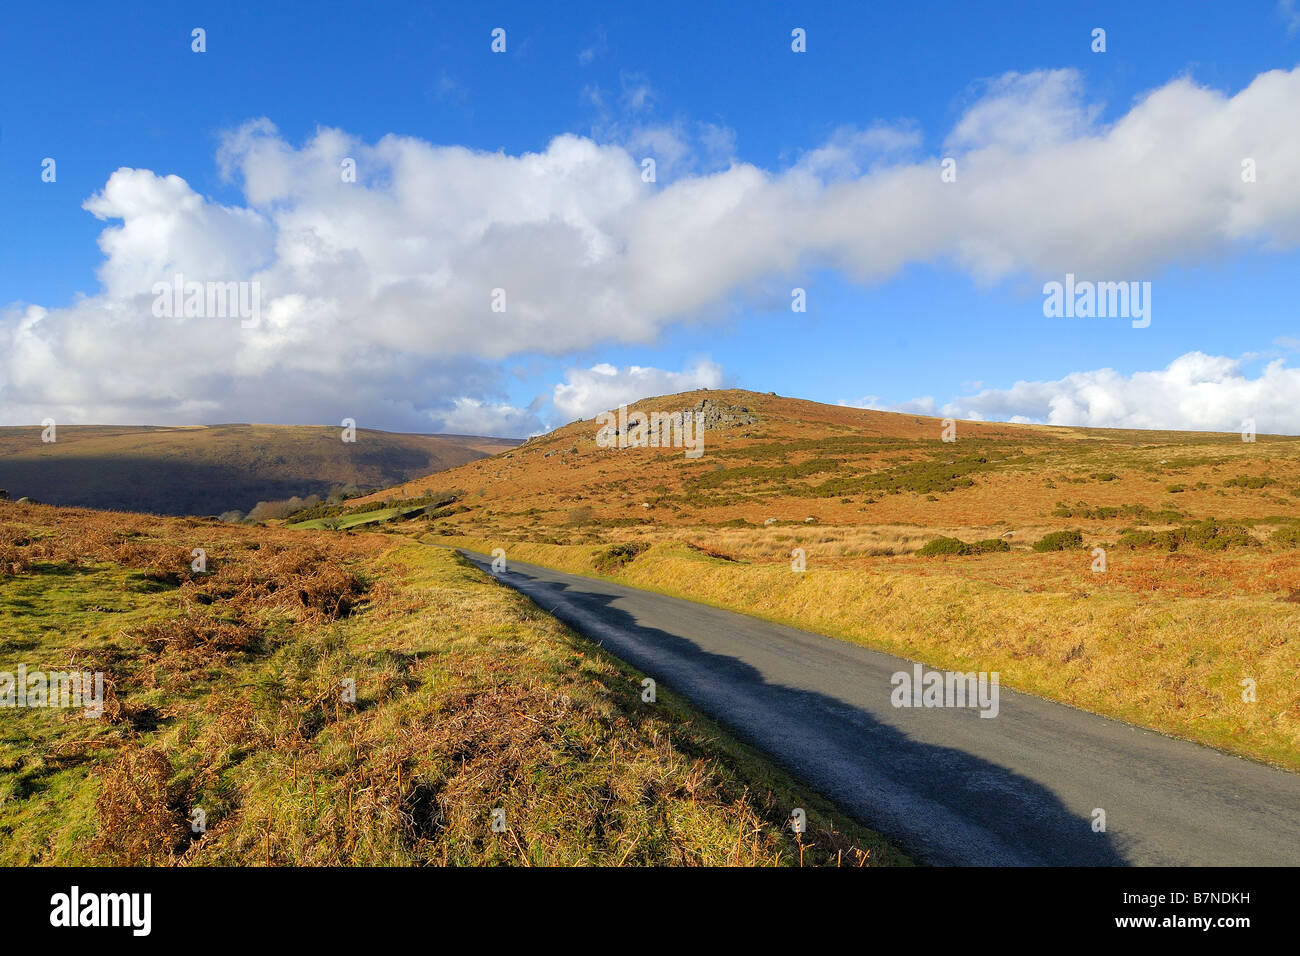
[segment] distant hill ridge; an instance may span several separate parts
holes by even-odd
[[[234,510],[247,512],[260,501],[276,501],[315,494],[323,497],[340,488],[356,491],[391,485],[467,463],[517,446],[518,440],[440,434],[424,435],[357,429],[355,442],[343,442],[339,427],[244,424],[204,426],[60,426],[55,443],[42,442],[40,426],[0,427],[0,486],[13,500],[24,495],[48,504],[176,515],[215,515]]]
[[[632,401],[614,417],[618,428],[641,435],[632,421],[653,420],[649,413],[700,412],[704,418],[703,453],[693,458],[653,441],[609,441],[611,414],[573,422],[501,454],[400,484],[350,502],[354,506],[446,493],[458,494],[458,511],[439,520],[440,529],[555,537],[622,529],[629,534],[650,533],[655,527],[769,527],[774,524],[896,525],[923,528],[1069,527],[1081,500],[1121,524],[1133,522],[1132,508],[1164,515],[1169,524],[1211,517],[1234,520],[1289,513],[1300,493],[1300,438],[1263,435],[1244,443],[1240,434],[1076,427],[965,421],[828,404],[738,389],[700,390]]]

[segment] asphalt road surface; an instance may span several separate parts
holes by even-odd
[[[944,865],[1300,865],[1300,776],[1001,687],[997,717],[984,718],[976,708],[892,706],[892,674],[913,671],[913,662],[852,644],[738,614],[613,583],[514,562],[499,577],[559,619],[703,710],[863,822],[886,835],[921,862]],[[489,574],[491,558],[462,551]],[[1105,832],[1094,830],[1095,810],[1105,811]]]

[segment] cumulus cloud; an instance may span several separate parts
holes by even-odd
[[[567,373],[565,382],[555,386],[552,398],[553,407],[565,421],[589,418],[599,413],[645,397],[689,391],[699,388],[718,388],[722,381],[722,368],[711,361],[701,360],[692,368],[678,372],[646,367],[632,366],[620,369],[610,364],[598,364],[586,369],[573,369]]]
[[[391,135],[371,143],[325,128],[295,147],[262,119],[226,135],[217,162],[244,197],[231,207],[198,194],[181,178],[136,168],[115,171],[85,209],[110,223],[101,236],[100,291],[63,307],[21,303],[0,313],[0,420],[209,421],[242,417],[279,421],[310,407],[309,421],[364,409],[389,427],[445,427],[473,401],[493,405],[503,400],[498,362],[519,354],[565,355],[606,345],[652,343],[673,323],[705,320],[760,283],[800,276],[808,268],[835,268],[861,281],[882,281],[912,262],[949,262],[987,283],[1018,275],[1138,279],[1166,265],[1242,249],[1300,242],[1300,125],[1282,120],[1300,113],[1299,69],[1264,73],[1232,97],[1182,77],[1154,90],[1107,126],[1070,70],[1003,76],[981,88],[944,143],[959,165],[957,182],[941,182],[938,156],[918,156],[920,138],[907,126],[841,131],[783,171],[743,163],[644,183],[638,156],[625,145],[566,134],[523,156],[483,152]],[[150,289],[178,272],[195,281],[257,281],[262,291],[262,324],[251,330],[225,319],[153,316]],[[629,106],[648,107],[651,97],[629,80]],[[729,133],[715,129],[706,137],[720,150],[731,146]],[[1241,163],[1255,161],[1258,181],[1242,182]],[[344,160],[356,161],[355,183],[339,175]],[[673,150],[671,123],[664,133],[645,132]],[[703,168],[683,155],[674,160],[684,170]],[[505,311],[492,311],[497,289],[504,291]]]
[[[1053,70],[1024,74],[1011,72],[977,85],[978,99],[963,115],[946,140],[946,149],[971,151],[988,147],[1000,147],[1025,152],[1053,147],[1091,134],[1100,111],[1099,104],[1084,105],[1081,76],[1074,70]]]
[[[1110,368],[1076,372],[1054,381],[1021,381],[1006,389],[986,389],[940,406],[931,396],[891,405],[873,397],[843,404],[876,409],[967,419],[1074,426],[1223,431],[1239,431],[1245,419],[1253,419],[1260,433],[1300,434],[1300,368],[1288,368],[1281,357],[1268,362],[1253,378],[1246,369],[1251,357],[1234,358],[1191,352],[1177,358],[1163,369],[1124,375]]]
[[[467,397],[462,397],[455,400],[452,408],[441,415],[443,427],[451,433],[473,435],[507,437],[528,436],[541,433],[545,430],[535,412],[529,409],[523,409],[504,403],[493,403]]]
[[[907,126],[878,124],[864,129],[842,127],[836,130],[825,144],[802,155],[793,170],[799,174],[809,174],[822,180],[847,179],[859,176],[873,165],[915,150],[921,145],[922,137],[919,129]]]

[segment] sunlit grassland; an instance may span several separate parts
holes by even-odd
[[[457,515],[443,524],[466,535],[483,537],[516,531],[535,541],[569,545],[612,536],[659,538],[675,529],[706,528],[733,534],[808,523],[838,528],[991,529],[1025,534],[1074,527],[1084,509],[1112,536],[1127,528],[1211,519],[1275,524],[1300,516],[1300,437],[1260,435],[1250,443],[1235,434],[1069,428],[958,422],[953,443],[941,441],[941,420],[820,404],[731,389],[644,399],[644,409],[672,409],[701,399],[739,408],[758,421],[709,429],[703,456],[692,460],[673,448],[601,448],[593,421],[576,422],[503,453],[352,501],[378,509],[416,495],[455,494]],[[893,546],[886,541],[865,543],[878,553]]]
[[[1089,551],[1041,554],[1023,551],[948,559],[907,556],[872,561],[820,563],[815,547],[808,551],[806,572],[793,572],[789,560],[758,562],[728,560],[678,541],[658,543],[613,570],[601,557],[608,546],[536,544],[518,540],[429,536],[428,540],[485,552],[504,546],[508,559],[615,580],[841,638],[946,669],[1000,672],[1002,685],[1281,766],[1300,770],[1300,604],[1279,599],[1278,591],[1298,586],[1296,553],[1157,556],[1113,553],[1107,573],[1091,574]],[[1256,702],[1243,701],[1243,679],[1255,681]]]
[[[453,553],[398,538],[229,527],[199,522],[0,505],[0,668],[99,669],[107,674],[114,699],[98,721],[55,709],[0,709],[0,864],[726,865],[907,863],[904,856],[661,688],[654,704],[642,701],[641,677]],[[183,563],[196,545],[208,548],[209,571],[195,574]],[[807,811],[809,831],[798,839],[787,822],[795,806]],[[490,827],[497,807],[506,815],[502,833]],[[201,833],[190,825],[199,809],[206,817]],[[355,681],[355,703],[340,692]]]
[[[348,530],[380,523],[390,519],[406,517],[424,510],[423,506],[402,508],[383,508],[352,515],[330,518],[315,519],[294,523],[293,527],[298,530]]]

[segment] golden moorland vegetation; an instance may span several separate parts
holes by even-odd
[[[103,713],[33,707],[0,709],[0,864],[516,864],[811,864],[853,866],[906,863],[906,858],[670,695],[643,702],[639,674],[609,657],[449,550],[380,535],[310,532],[0,502],[0,671],[84,671],[104,674]],[[808,833],[793,835],[787,819],[795,806],[807,811]]]
[[[640,402],[632,407],[668,411],[707,402],[735,413],[707,432],[703,455],[691,460],[679,448],[598,448],[595,421],[574,423],[511,451],[347,504],[362,513],[387,501],[436,499],[437,507],[385,514],[386,528],[480,550],[504,547],[512,559],[597,575],[765,617],[954,669],[1000,671],[1002,684],[1290,768],[1300,767],[1300,441],[1280,436],[1087,429],[957,422],[953,442],[944,442],[941,420],[832,406],[735,390],[694,392]]]
[[[652,708],[640,700],[640,677],[438,543],[604,577],[805,628],[952,669],[999,671],[1002,684],[1294,770],[1300,766],[1300,440],[1286,437],[1072,429],[959,422],[949,443],[940,421],[734,391],[689,393],[640,404],[664,410],[706,406],[713,421],[699,459],[674,448],[599,448],[591,420],[385,492],[306,510],[280,528],[0,502],[0,672],[15,665],[101,671],[107,679],[102,718],[48,709],[0,710],[0,859],[7,863],[591,863],[900,864],[905,858],[668,693]],[[811,832],[799,841],[786,824],[792,806],[807,808]],[[192,570],[194,548],[206,550],[205,570]],[[356,701],[341,699],[342,682],[355,681]],[[491,830],[494,809],[504,810],[506,829]],[[190,820],[201,808],[207,829],[196,833]]]

